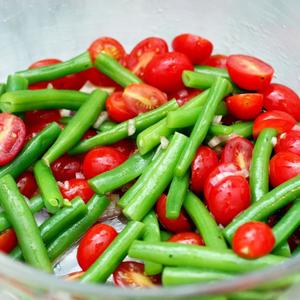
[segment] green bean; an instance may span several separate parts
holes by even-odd
[[[300,245],[297,245],[297,246],[293,252],[292,255],[295,256],[299,254],[300,252]]]
[[[198,147],[202,143],[205,138],[213,120],[217,107],[226,94],[228,90],[228,85],[230,84],[227,80],[222,78],[218,78],[214,83],[210,89],[208,100],[203,107],[203,109],[200,113],[198,117],[197,121],[192,131],[190,138],[183,151],[180,159],[175,171],[175,175],[179,176],[183,176],[186,172],[192,162]]]
[[[206,246],[210,247],[210,248],[218,250],[227,249],[227,245],[224,239],[221,228],[219,227],[214,219],[206,207],[200,199],[191,192],[188,192],[186,196],[183,204],[186,211],[196,226],[197,229],[201,235],[204,241]]]
[[[18,75],[9,75],[7,81],[6,88],[6,92],[8,92],[20,90],[27,90],[28,86],[28,81],[24,78]]]
[[[228,300],[271,300],[278,299],[279,294],[283,292],[279,291],[270,291],[265,292],[257,291],[241,291],[243,292],[239,292],[228,295]]]
[[[44,161],[40,160],[35,164],[33,169],[36,181],[43,199],[45,207],[49,213],[56,213],[63,205],[63,198],[60,191],[56,181],[49,166],[48,167]]]
[[[145,226],[144,229],[144,233],[143,240],[149,242],[160,242],[160,233],[159,224],[156,216],[154,212],[152,211],[144,218],[143,222]],[[162,265],[146,261],[144,262],[145,268],[145,273],[148,275],[153,275],[160,274],[162,271]]]
[[[71,121],[72,117],[73,116],[67,116],[60,118],[59,123],[65,125],[66,125]]]
[[[102,132],[108,131],[116,127],[118,124],[114,122],[110,121],[106,121],[102,123],[98,129]]]
[[[110,56],[102,52],[102,53],[97,56],[95,61],[95,65],[97,69],[109,77],[123,87],[125,87],[133,83],[140,83],[143,81],[142,80],[129,70],[123,66],[118,62]]]
[[[202,66],[196,65],[195,68],[195,72],[202,75],[208,75],[216,77],[221,77],[230,81],[231,81],[231,79],[226,69],[214,67],[208,66]]]
[[[216,250],[208,247],[196,245],[187,245],[178,243],[164,242],[149,243],[142,241],[135,241],[130,248],[128,253],[130,257],[160,263],[166,266],[191,267],[210,270],[222,271],[231,273],[232,272],[247,272],[263,268],[285,262],[286,258],[273,255],[269,255],[253,260],[243,259],[230,250]]]
[[[291,250],[289,245],[287,241],[285,242],[276,248],[272,251],[272,254],[280,256],[289,257],[291,256]]]
[[[55,260],[74,244],[75,242],[79,240],[82,235],[94,224],[103,213],[110,203],[110,201],[104,196],[95,195],[86,203],[87,213],[84,217],[69,228],[63,232],[53,241],[47,246],[49,258],[50,256],[51,262]]]
[[[66,90],[44,89],[39,90],[25,90],[19,91],[7,92],[1,96],[0,101],[0,109],[5,112],[13,113],[44,109],[66,109],[75,110],[79,109],[82,104],[86,101],[89,96],[89,94],[77,91]]]
[[[40,158],[53,143],[59,135],[61,131],[60,126],[56,123],[51,123],[39,133],[29,141],[18,155],[13,161],[6,165],[0,168],[0,177],[5,176],[3,175],[9,174],[16,178],[22,174],[25,171]]]
[[[252,136],[252,134],[253,122],[236,122],[230,126],[235,134],[246,138],[251,138]]]
[[[0,99],[1,97],[6,91],[6,85],[4,83],[0,83]]]
[[[225,228],[223,232],[228,241],[232,241],[231,240],[236,230],[243,224],[249,221],[259,221],[264,220],[275,212],[289,203],[299,198],[300,194],[300,175],[299,175],[283,183],[261,197],[259,201],[254,203],[248,208],[241,213]]]
[[[185,198],[189,183],[189,176],[188,172],[182,177],[180,177],[174,176],[171,182],[168,193],[167,197],[166,206],[166,217],[169,219],[176,219],[179,217],[184,199]]]
[[[120,123],[116,126],[110,130],[102,132],[95,136],[87,140],[83,141],[70,151],[70,154],[77,154],[85,152],[95,147],[105,145],[112,144],[125,138],[129,136],[128,128],[131,121],[134,126],[137,133],[152,125],[160,120],[166,116],[168,112],[177,109],[178,107],[176,100],[172,100],[154,110],[144,113],[128,121]],[[141,155],[145,154],[140,151]]]
[[[162,230],[160,231],[161,241],[166,241],[173,236],[172,235],[170,232],[169,232]]]
[[[112,191],[123,186],[136,178],[141,175],[144,170],[150,162],[153,157],[154,153],[152,152],[142,156],[137,152],[128,159],[123,163],[117,167],[109,171],[103,173],[88,180],[90,186],[96,193],[100,194],[104,194]]]
[[[259,135],[256,141],[253,151],[250,172],[250,178],[251,198],[253,202],[259,201],[260,198],[269,191],[269,161],[273,148],[272,138],[277,135],[277,131],[272,128],[265,128]]]
[[[185,86],[191,88],[199,89],[204,90],[210,88],[215,81],[217,77],[212,75],[199,73],[191,71],[187,71],[187,70],[182,73],[182,80]]]
[[[184,147],[188,139],[187,137],[181,134],[176,132],[173,137],[165,153],[161,157],[159,166],[153,170],[153,173],[146,182],[142,176],[135,184],[139,185],[143,185],[143,188],[130,200],[128,205],[124,208],[123,213],[126,217],[132,220],[138,221],[142,219],[151,209],[157,200],[166,188],[172,179],[174,175],[174,170]]]
[[[126,256],[129,248],[134,241],[142,235],[144,227],[144,224],[139,222],[131,221],[126,226],[106,249],[101,255],[93,264],[84,274],[80,279],[83,282],[105,282],[110,275],[112,274],[121,262]]]
[[[31,212],[22,195],[21,195],[15,182],[11,175],[4,175],[0,180],[0,202],[16,234],[18,242],[21,248],[26,262],[34,267],[38,268],[47,272],[52,272],[52,267],[47,252],[46,248],[41,238],[39,229]]]
[[[63,130],[56,141],[44,155],[42,159],[49,165],[62,155],[64,154],[80,141],[85,132],[93,125],[100,113],[105,107],[105,102],[107,97],[107,93],[100,90],[95,90],[84,104],[80,108],[69,123]]]
[[[59,78],[63,77],[67,75],[77,73],[83,71],[92,67],[92,62],[88,51],[87,51],[67,61],[51,65],[38,68],[29,69],[22,71],[17,72],[17,75],[21,76],[27,79],[30,84],[38,82],[50,81]]]

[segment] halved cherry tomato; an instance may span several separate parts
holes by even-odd
[[[0,167],[12,161],[22,148],[25,142],[26,132],[25,125],[22,119],[10,113],[5,112],[0,114]]]
[[[294,153],[288,152],[280,152],[276,154],[275,154],[270,161],[270,182],[273,187],[275,187],[288,180],[300,174],[300,156]]]
[[[91,150],[87,153],[84,159],[83,164],[83,172],[86,178],[91,178],[102,173],[113,169],[124,162],[128,158],[124,154],[112,147],[100,147]]]
[[[256,258],[261,257],[270,253],[274,246],[275,242],[275,238],[273,234],[272,229],[266,224],[262,222],[255,221],[249,222],[244,224],[239,227],[235,234],[233,238],[233,250],[240,256],[248,259],[252,259]]]
[[[237,137],[230,139],[226,144],[222,152],[221,158],[221,162],[224,163],[233,163],[238,166],[242,169],[246,169],[249,170],[252,157],[253,145],[248,139],[241,137]]]
[[[266,63],[259,59],[251,56],[245,55],[229,55],[227,62],[227,68],[230,76],[233,82],[237,84],[238,86],[247,90],[262,90],[266,88],[270,84],[274,71],[272,67]]]
[[[272,84],[263,92],[264,98],[264,106],[266,110],[278,110],[286,112],[293,116],[297,121],[300,121],[300,100],[297,94],[293,90],[286,86],[279,84]]]
[[[183,53],[190,59],[193,64],[200,64],[204,62],[211,54],[213,49],[213,44],[208,40],[197,35],[184,33],[186,34],[182,34],[175,37],[172,42],[172,46],[175,51]]]
[[[263,113],[256,118],[253,125],[253,136],[255,139],[264,128],[273,128],[277,130],[279,134],[287,131],[291,129],[297,123],[295,119],[290,115],[288,113],[276,110],[274,110]]]
[[[52,122],[59,122],[59,121],[61,117],[59,110],[33,110],[35,111],[31,111],[25,112],[25,116],[24,121],[27,126],[33,125],[39,123],[44,123],[48,124]]]
[[[137,262],[131,261],[127,261],[121,263],[118,267],[113,274],[113,279],[116,286],[124,287],[141,288],[153,287],[161,284],[161,275],[155,275],[149,276],[144,273],[144,264]]]
[[[37,190],[37,184],[32,172],[27,171],[18,177],[17,181],[17,185],[21,193],[28,198],[30,198],[34,195]]]
[[[276,153],[285,151],[294,153],[300,155],[300,131],[296,130],[290,130],[288,131],[283,133],[277,138],[277,142],[275,147],[275,151]]]
[[[212,190],[209,196],[206,200],[210,211],[215,218],[217,222],[225,226],[231,222],[235,216],[236,216],[244,210],[250,206],[251,202],[250,189],[247,180],[242,176],[227,176],[216,185]]]
[[[187,89],[181,89],[175,92],[171,93],[168,94],[168,99],[170,100],[174,98],[175,98],[177,102],[179,105],[180,106],[184,105],[184,104],[194,97],[195,97],[203,91],[199,90],[191,89],[185,88]]]
[[[151,86],[144,83],[134,83],[129,85],[124,89],[123,96],[125,103],[130,111],[135,115],[149,111],[154,109],[160,106],[168,101],[167,95],[156,88]]]
[[[94,194],[94,192],[89,186],[86,180],[82,179],[78,179],[74,178],[76,179],[71,179],[63,182],[59,187],[60,187],[60,191],[64,199],[70,200],[70,201],[74,199],[76,197],[81,197],[82,201],[83,200],[86,204]]]
[[[26,143],[29,141],[45,128],[48,124],[46,123],[41,122],[31,125],[27,125],[26,123],[26,139],[25,137]]]
[[[106,224],[96,224],[87,231],[84,235],[79,244],[77,252],[77,260],[79,264],[83,271],[86,271],[97,259],[102,254],[115,238],[118,234],[114,228]]]
[[[219,162],[217,154],[210,148],[206,146],[200,146],[197,151],[194,159],[192,163],[191,172],[191,188],[194,192],[200,194],[203,190],[205,181],[212,170],[216,167],[217,167]]]
[[[212,55],[202,63],[203,65],[215,67],[225,69],[227,69],[226,64],[227,64],[228,56],[220,54],[218,55]]]
[[[8,253],[16,247],[18,242],[17,243],[17,238],[14,230],[12,229],[8,229],[1,233],[0,234],[0,252]]]
[[[168,45],[163,39],[155,37],[149,37],[139,42],[132,50],[126,60],[127,62],[127,67],[135,74],[141,78],[143,78],[145,68],[149,63],[156,55],[163,54],[168,52]]]
[[[235,95],[231,96],[226,99],[226,104],[230,114],[237,118],[241,120],[252,120],[254,119],[262,112],[263,104],[264,99],[262,94],[256,93],[252,93],[254,94],[243,94]]]
[[[111,145],[110,146],[114,148],[126,156],[127,158],[133,154],[137,149],[136,145],[134,141],[129,139],[126,139],[119,141]]]
[[[179,217],[176,219],[168,219],[166,216],[166,204],[167,196],[163,194],[159,199],[156,204],[155,210],[158,217],[158,219],[162,226],[166,228],[168,231],[176,233],[190,231],[192,227],[192,226],[185,212],[181,210]]]
[[[185,70],[191,70],[195,69],[193,65],[186,55],[182,53],[174,52],[169,53],[161,54],[154,57],[150,62],[145,69],[144,74],[144,81],[149,84],[167,93],[176,91],[184,87],[182,80],[182,72]]]
[[[174,235],[167,240],[170,242],[175,242],[184,244],[197,245],[205,245],[203,240],[201,236],[198,234],[194,232],[182,232]]]

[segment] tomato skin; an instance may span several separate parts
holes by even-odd
[[[159,221],[161,225],[169,231],[175,233],[190,231],[192,227],[190,222],[184,211],[181,211],[179,217],[176,219],[170,219],[166,218],[166,204],[167,196],[163,194],[159,199],[156,204],[155,210]]]
[[[297,123],[295,119],[290,115],[288,113],[276,110],[271,110],[273,111],[268,111],[261,114],[255,119],[253,126],[253,136],[255,139],[264,128],[273,128],[277,130],[279,134],[287,131],[291,129]]]
[[[138,262],[132,261],[125,261],[120,264],[113,274],[113,280],[115,285],[121,287],[144,288],[149,287],[153,287],[161,284],[161,275],[155,275],[149,276],[144,273],[144,264]]]
[[[241,137],[236,137],[231,139],[226,143],[226,144],[222,152],[221,158],[221,162],[224,163],[233,163],[243,169],[249,170],[251,162],[253,149],[253,145],[248,139]]]
[[[35,111],[31,111],[25,112],[25,116],[24,121],[26,125],[27,126],[31,126],[39,123],[43,123],[48,124],[52,122],[59,122],[59,121],[61,117],[59,110],[33,110]]]
[[[288,113],[292,116],[298,121],[300,121],[300,100],[297,94],[293,90],[286,86],[281,84],[272,84],[263,92],[264,98],[264,106],[266,110],[278,110],[283,111]]]
[[[172,46],[175,51],[183,53],[190,59],[193,64],[200,64],[207,59],[208,59],[212,52],[213,48],[213,44],[208,40],[197,35],[190,34],[184,33],[186,34],[182,34],[175,37],[172,42]]]
[[[250,206],[251,202],[251,197],[250,188],[248,183],[246,179],[242,176],[228,176],[219,182],[214,188],[211,192],[209,197],[206,198],[209,210],[215,218],[218,223],[224,226],[228,225],[233,219],[237,215]]]
[[[270,166],[269,164],[270,172],[270,182],[273,187],[275,187],[288,180],[300,174],[300,156],[294,153],[288,152],[280,152],[276,154],[275,154],[270,161]]]
[[[162,91],[167,93],[176,91],[179,89],[184,87],[182,80],[182,72],[185,70],[192,70],[194,69],[193,65],[190,61],[187,56],[181,53],[175,52],[168,52],[170,53],[161,54],[154,57],[145,69],[144,76],[144,81],[149,84],[157,88]]]
[[[32,172],[26,171],[23,174],[18,177],[17,181],[17,185],[21,193],[25,196],[30,199],[35,193],[37,190],[37,184]]]
[[[227,68],[230,76],[233,82],[237,84],[238,86],[247,90],[262,90],[266,88],[270,84],[274,71],[272,67],[266,63],[259,59],[251,56],[245,55],[229,55],[227,62]]]
[[[60,191],[64,199],[70,200],[70,201],[74,199],[76,197],[81,197],[84,202],[87,203],[94,194],[94,192],[89,186],[86,180],[82,179],[78,179],[74,178],[66,181],[65,180],[63,184],[60,184]]]
[[[14,230],[10,228],[4,231],[5,232],[0,233],[0,252],[8,253],[16,247],[18,243],[16,235]]]
[[[181,106],[183,105],[193,98],[200,94],[203,91],[196,89],[198,90],[185,88],[172,93],[169,93],[168,95],[168,99],[171,100],[174,98],[175,98],[179,106]]]
[[[206,179],[211,171],[216,167],[217,167],[219,162],[217,154],[210,148],[206,146],[200,146],[197,150],[196,154],[192,163],[191,172],[191,190],[198,194],[202,192],[204,188],[204,184]]]
[[[168,239],[168,242],[175,242],[184,244],[195,245],[205,245],[203,240],[201,236],[198,234],[194,232],[182,232],[174,235]]]
[[[218,68],[227,69],[226,64],[227,64],[228,56],[220,54],[216,54],[218,55],[212,55],[207,59],[203,62],[203,65],[214,67]]]
[[[294,153],[300,155],[300,131],[296,130],[290,130],[282,134],[277,138],[277,142],[275,146],[275,151],[276,153],[285,151]]]
[[[244,258],[251,259],[257,258],[269,254],[272,250],[275,244],[275,238],[273,234],[272,229],[266,224],[262,222],[252,221],[254,222],[249,222],[242,225],[238,228],[233,238],[233,249],[235,253]]]
[[[114,228],[106,224],[96,224],[87,231],[84,235],[79,244],[77,252],[77,260],[79,264],[83,271],[86,271],[101,255],[111,243],[115,238],[118,234]]]
[[[252,120],[256,118],[262,111],[264,99],[262,94],[256,93],[252,93],[254,94],[244,94],[234,95],[226,98],[226,104],[230,114],[231,114],[238,119],[247,121],[248,120]]]
[[[26,125],[26,139],[25,137],[26,143],[28,142],[40,132],[49,124],[45,123],[41,123],[43,122],[31,125]]]
[[[120,141],[119,141],[111,145],[110,146],[114,148],[118,151],[126,156],[127,158],[131,156],[137,149],[136,145],[134,141],[129,139],[125,139]]]

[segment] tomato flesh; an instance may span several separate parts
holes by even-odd
[[[48,124],[52,122],[59,122],[61,117],[59,110],[33,110],[35,111],[31,111],[25,112],[25,116],[24,121],[26,125],[27,126],[31,126],[36,124],[43,123]]]
[[[127,158],[133,154],[137,149],[136,145],[134,141],[129,139],[125,139],[120,141],[119,141],[111,145],[110,146],[114,148],[118,151],[126,156]]]
[[[17,185],[21,193],[28,198],[30,198],[34,195],[37,190],[37,184],[35,178],[32,173],[32,172],[27,171],[18,177],[17,181]]]
[[[18,242],[17,243],[17,238],[14,230],[12,229],[8,229],[1,233],[0,234],[0,252],[8,253],[16,247]]]
[[[185,244],[194,245],[205,245],[203,240],[201,236],[198,234],[194,232],[182,232],[174,235],[168,239],[168,242],[173,242]]]
[[[175,98],[179,106],[181,106],[185,104],[187,102],[201,93],[203,91],[196,89],[198,90],[190,89],[181,89],[177,91],[172,93],[169,93],[168,95],[168,99],[171,100],[174,98]]]
[[[86,203],[89,201],[94,194],[94,192],[89,186],[86,180],[82,179],[80,179],[74,178],[76,179],[71,179],[63,182],[60,186],[60,191],[64,199],[70,200],[70,201],[74,199],[75,197],[79,197]]]
[[[275,146],[275,151],[276,153],[281,152],[291,152],[300,155],[300,131],[296,130],[290,130],[286,132],[281,134],[277,139],[277,142]]]

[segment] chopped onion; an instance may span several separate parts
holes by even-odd
[[[94,85],[89,81],[88,80],[80,90],[81,92],[90,93],[96,89],[97,87]]]
[[[84,173],[78,172],[75,173],[75,178],[78,179],[85,179],[84,175],[82,174]]]
[[[277,138],[276,137],[272,137],[271,141],[274,147],[275,145],[276,147],[277,142]]]
[[[48,83],[47,88],[48,89],[53,89],[53,87],[52,83]]]
[[[135,125],[135,121],[134,119],[130,119],[129,121],[128,119],[128,136],[132,136],[136,131]]]
[[[286,133],[285,132],[280,135],[280,139],[285,139],[286,137]]]
[[[93,125],[94,128],[97,129],[99,128],[102,123],[108,119],[108,113],[106,111],[102,111],[104,112],[101,112],[95,123]]]
[[[121,215],[121,210],[117,205],[117,203],[120,197],[118,194],[112,194],[112,193],[107,195],[111,202],[100,219],[102,221],[109,219],[114,218],[120,215]]]
[[[61,109],[60,112],[61,117],[68,117],[72,115],[72,111],[70,110],[65,109]]]
[[[215,124],[221,124],[222,116],[223,115],[216,115],[214,118],[212,123]]]
[[[100,87],[101,90],[106,92],[110,95],[114,92],[115,88],[113,87]]]
[[[160,139],[160,144],[162,149],[166,149],[167,148],[169,144],[169,140],[164,136],[161,136]]]
[[[229,137],[228,135],[221,135],[219,136],[214,136],[211,140],[210,139],[208,143],[209,147],[213,148],[220,145],[221,144],[227,141],[228,141]]]

